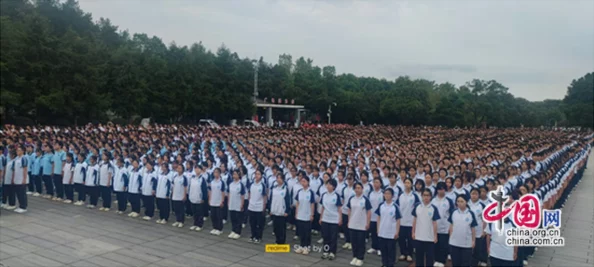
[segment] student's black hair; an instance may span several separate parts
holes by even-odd
[[[387,192],[389,192],[393,197],[394,195],[395,194],[393,189],[391,188],[386,188],[384,191],[384,193]]]
[[[325,183],[331,185],[335,190],[337,186],[337,184],[336,180],[332,179],[330,179]]]
[[[413,187],[413,191],[417,191],[416,186],[418,185],[416,184],[421,184],[421,186],[422,186],[420,190],[421,192],[425,190],[426,189],[425,186],[425,182],[421,179],[419,179],[415,181]]]
[[[477,188],[473,187],[470,191],[470,194],[472,194],[472,192],[476,191],[478,194],[480,198],[480,192],[479,188]]]
[[[414,185],[413,180],[410,178],[408,177],[404,179],[403,184],[407,181],[408,181],[412,184],[411,185],[413,188],[411,188],[414,192]]]
[[[436,190],[447,190],[447,186],[445,182],[441,181],[437,183],[436,186]]]
[[[426,188],[423,188],[421,192],[422,192],[421,196],[423,196],[426,192],[430,194],[431,197],[433,197],[433,194],[430,189]]]
[[[468,200],[468,196],[465,194],[457,194],[456,197],[456,203],[458,199],[458,198],[462,198],[467,204]]]
[[[67,158],[75,159],[73,157],[73,154],[70,152],[69,151],[66,155]]]
[[[355,182],[353,185],[353,189],[356,189],[357,186],[360,186],[363,190],[363,186],[361,182]]]

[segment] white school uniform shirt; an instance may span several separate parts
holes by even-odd
[[[344,185],[346,186],[342,189],[341,197],[342,199],[347,201],[353,196],[355,196],[355,192],[353,187],[351,186],[350,188],[348,185]],[[348,206],[346,204],[342,206],[342,214],[347,215],[349,210]]]
[[[434,238],[435,234],[433,224],[433,222],[440,219],[439,212],[436,206],[430,203],[426,205],[421,202],[416,205],[413,209],[412,214],[416,219],[415,235],[415,239],[419,241],[430,242],[434,242]]]
[[[171,178],[172,176],[170,172],[166,172],[168,173],[162,173],[158,175],[158,180],[156,193],[156,197],[162,199],[166,199],[170,197],[171,195]]]
[[[370,182],[369,182],[365,184],[361,184],[363,185],[363,194],[364,196],[368,196],[371,191],[373,191],[373,188]]]
[[[132,168],[130,172],[130,179],[128,189],[128,193],[134,194],[138,194],[141,192],[142,188],[143,179],[142,174],[142,170],[140,167],[137,169]]]
[[[290,195],[286,182],[282,186],[276,185],[271,189],[270,196],[270,213],[275,216],[283,216],[290,213]]]
[[[391,188],[394,192],[394,194],[393,196],[395,200],[403,191],[403,189],[397,184],[399,183],[395,183],[394,185],[387,184],[384,189],[385,191],[387,188]]]
[[[323,193],[320,200],[320,206],[323,206],[324,211],[322,218],[322,222],[333,224],[338,224],[339,220],[339,216],[341,216],[341,210],[338,208],[342,206],[342,201],[340,196],[335,189],[332,193],[328,192]]]
[[[363,195],[357,197],[356,195],[351,197],[347,203],[347,206],[350,210],[350,214],[348,224],[348,228],[355,230],[366,231],[367,219],[367,212],[372,209],[369,199]]]
[[[265,210],[264,201],[267,196],[267,189],[265,183],[263,179],[258,182],[254,181],[254,182],[249,184],[248,188],[249,196],[249,200],[248,211],[261,212]]]
[[[477,225],[475,229],[475,237],[479,239],[482,235],[484,230],[483,227],[483,223],[482,214],[485,207],[485,205],[484,204],[480,202],[480,200],[475,203],[473,203],[471,199],[468,202],[468,208],[474,213],[476,221],[477,221]]]
[[[113,180],[114,170],[114,166],[109,162],[101,162],[99,165],[99,185],[103,186],[107,186],[108,184],[109,174],[111,174]]]
[[[97,186],[98,184],[99,168],[97,164],[93,165],[91,165],[87,167],[87,172],[85,182],[85,186]]]
[[[209,184],[208,188],[210,193],[210,197],[209,204],[212,207],[220,207],[223,200],[224,200],[226,189],[226,184],[220,177],[217,179],[213,179]]]
[[[437,222],[438,228],[438,234],[449,234],[449,230],[450,224],[448,220],[451,213],[455,210],[455,206],[452,200],[444,196],[443,198],[436,196],[431,202],[438,210],[440,217]]]
[[[63,170],[63,184],[66,185],[70,184],[71,177],[73,180],[74,163],[70,162],[71,163],[65,162],[64,161]],[[73,182],[74,184],[74,181]]]
[[[25,156],[20,156],[15,158],[9,166],[9,168],[13,170],[12,171],[14,176],[14,183],[12,184],[19,185],[23,185],[23,179],[25,183],[28,183],[29,181],[28,173],[23,169],[28,166],[28,158]],[[12,177],[8,178],[12,180]]]
[[[310,179],[309,186],[313,193],[319,192],[317,191],[320,190],[320,187],[323,187],[323,179],[319,177],[316,177],[310,176]],[[316,203],[319,203],[320,195],[316,195],[315,198]]]
[[[156,171],[154,170],[150,173],[147,169],[142,177],[141,187],[141,191],[142,195],[147,196],[151,196],[153,195],[153,191],[156,191],[157,186],[158,182],[158,176]]]
[[[493,230],[494,224],[490,224],[485,228],[486,233],[491,236],[490,241],[491,239],[490,246],[490,256],[501,260],[510,261],[514,261],[514,246],[508,246],[506,243],[506,236],[505,232],[510,229],[514,228],[513,224],[508,220],[505,221],[503,227],[504,234],[501,235]]]
[[[227,185],[228,206],[228,210],[231,211],[242,211],[243,209],[242,205],[241,204],[242,199],[245,199],[246,189],[241,180],[237,180],[239,181],[233,181]]]
[[[371,222],[377,222],[377,215],[375,212],[381,203],[384,202],[383,190],[381,189],[377,191],[374,190],[369,193],[368,198],[370,202],[372,209]]]
[[[297,193],[294,199],[298,205],[298,207],[296,211],[297,215],[296,214],[296,219],[302,221],[310,221],[310,217],[314,214],[314,209],[313,211],[310,204],[315,202],[315,196],[311,188],[306,189],[302,188]]]
[[[319,204],[321,200],[321,196],[328,191],[326,186],[324,185],[323,185],[319,187],[317,192],[316,193],[316,205],[317,213],[321,213],[322,205]]]
[[[83,161],[83,162],[76,163],[75,167],[74,168],[73,179],[73,183],[76,184],[84,184],[85,179],[86,177],[86,173],[87,163]]]
[[[473,237],[471,229],[477,226],[477,222],[474,213],[469,209],[467,208],[463,211],[457,209],[449,216],[449,221],[452,225],[452,232],[449,241],[449,245],[458,247],[463,248],[472,248],[472,242],[475,237]]]
[[[115,170],[115,174],[113,178],[113,190],[116,192],[125,192],[124,188],[128,186],[129,182],[129,174],[127,169],[125,166],[119,167],[116,166]]]
[[[419,197],[411,191],[408,193],[404,192],[397,198],[396,204],[400,207],[400,211],[402,216],[401,222],[401,226],[412,227],[413,221],[412,211],[416,204],[421,202],[420,201]]]
[[[200,175],[193,174],[190,180],[188,187],[188,198],[192,204],[201,204],[207,201],[208,196],[208,192],[206,178],[202,174]]]
[[[293,207],[297,205],[296,204],[295,196],[297,196],[297,192],[303,188],[300,182],[296,182],[293,186],[291,192],[291,204]]]
[[[394,239],[395,235],[400,231],[397,227],[397,221],[402,218],[400,211],[400,209],[396,203],[393,200],[391,203],[383,202],[381,203],[374,213],[380,217],[378,223],[378,237],[386,239]]]
[[[184,200],[185,194],[185,189],[187,188],[188,182],[186,175],[175,172],[172,177],[172,194],[171,199],[174,201],[180,201]]]

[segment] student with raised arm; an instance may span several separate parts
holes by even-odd
[[[434,266],[435,246],[438,240],[437,233],[437,222],[440,218],[438,208],[432,204],[431,205],[432,194],[430,189],[425,188],[422,193],[422,202],[417,204],[412,211],[413,217],[414,215],[412,233],[412,239],[416,241],[416,266]]]
[[[350,264],[356,266],[362,266],[365,253],[365,238],[370,226],[371,216],[371,204],[368,198],[363,195],[364,188],[361,183],[358,182],[354,184],[355,195],[350,198],[347,203],[347,207],[349,208],[349,216],[348,227],[350,232],[352,243],[353,258]]]
[[[315,196],[309,185],[309,176],[304,176],[300,182],[302,187],[296,194],[294,198],[296,202],[296,212],[295,216],[297,228],[297,234],[300,241],[300,246],[294,251],[298,254],[308,255],[310,251],[311,241],[311,223],[314,218],[314,212]]]
[[[449,242],[450,246],[450,253],[453,266],[471,266],[472,256],[472,250],[475,245],[475,234],[476,236],[475,228],[477,224],[474,213],[468,208],[467,204],[468,200],[467,195],[461,194],[456,197],[457,209],[451,214],[449,220],[450,224],[450,238]]]
[[[187,191],[188,181],[186,176],[184,173],[184,167],[180,163],[175,165],[176,172],[172,174],[172,190],[171,199],[176,221],[171,225],[174,227],[183,228],[185,220],[185,202],[187,198]]]
[[[324,259],[334,260],[336,256],[338,236],[339,227],[342,223],[342,216],[341,212],[342,203],[340,195],[335,190],[338,181],[331,179],[326,182],[325,186],[328,192],[323,193],[320,200],[321,209],[320,216],[320,223],[322,231],[324,244],[324,251],[322,257]]]
[[[382,259],[382,266],[389,267],[393,267],[396,260],[396,241],[399,237],[400,221],[401,217],[400,210],[398,206],[393,199],[394,195],[394,190],[389,187],[384,190],[384,202],[379,205],[375,212],[377,216],[377,232],[379,245]]]

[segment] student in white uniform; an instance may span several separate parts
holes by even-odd
[[[15,212],[20,213],[25,213],[27,210],[27,186],[29,181],[28,172],[29,160],[25,153],[25,149],[23,146],[19,145],[16,150],[16,158],[12,161],[12,165],[8,167],[12,169],[12,183],[13,191],[20,205],[15,210]]]
[[[213,227],[213,230],[209,233],[213,235],[218,235],[222,234],[223,224],[222,219],[222,215],[221,211],[225,201],[226,183],[221,179],[220,172],[220,168],[215,168],[213,172],[213,177],[208,186],[209,192],[209,203],[211,219]]]
[[[348,228],[348,224],[349,216],[348,218],[349,209],[346,204],[343,204],[342,209],[342,227],[345,238],[345,244],[341,247],[344,249],[352,249],[351,239],[350,232]],[[351,197],[355,195],[354,186],[354,174],[350,172],[347,176],[346,186],[342,188],[341,197],[346,203]]]
[[[350,231],[352,246],[353,258],[350,264],[356,266],[362,266],[365,253],[365,238],[370,226],[371,216],[371,204],[368,198],[363,195],[364,188],[362,184],[358,182],[354,184],[355,196],[353,196],[346,202],[349,209],[349,216],[348,227]]]
[[[450,253],[453,266],[471,266],[472,256],[472,250],[475,245],[475,237],[476,235],[475,228],[477,224],[474,213],[467,207],[467,197],[464,193],[456,197],[457,209],[451,214],[449,220],[450,224],[450,238],[449,242],[450,246]]]
[[[171,211],[170,213],[171,180],[171,172],[170,174],[168,163],[163,162],[159,169],[158,181],[157,185],[156,196],[157,207],[159,210],[159,218],[155,223],[162,224],[166,224],[169,218]]]
[[[320,200],[321,211],[320,214],[320,223],[322,230],[324,245],[324,251],[322,255],[322,259],[334,260],[337,249],[337,244],[339,227],[342,223],[342,216],[341,211],[342,203],[340,195],[335,190],[338,181],[331,179],[326,182],[325,186],[328,192],[323,193]]]
[[[431,203],[432,195],[431,190],[425,188],[422,193],[422,202],[417,204],[412,210],[413,220],[412,239],[416,241],[416,266],[434,266],[435,246],[438,240],[437,233],[437,222],[440,218],[438,208]]]
[[[384,197],[385,201],[379,205],[375,212],[377,216],[378,227],[377,232],[382,260],[382,266],[393,267],[396,260],[396,241],[399,237],[400,221],[401,217],[400,210],[398,206],[393,199],[394,195],[394,191],[391,187],[384,190]]]
[[[379,246],[377,232],[377,214],[373,211],[376,211],[379,206],[384,200],[383,192],[382,187],[382,181],[380,177],[373,178],[373,190],[369,193],[368,198],[370,202],[372,207],[372,212],[369,233],[371,236],[371,248],[366,253],[371,254],[377,253],[381,257],[381,251],[379,250]]]
[[[114,168],[110,161],[110,152],[104,151],[102,155],[102,160],[99,164],[99,188],[102,200],[102,207],[98,209],[101,211],[109,211],[111,207],[111,196],[112,194],[111,189],[112,181],[114,173]]]
[[[286,219],[290,212],[290,196],[288,188],[285,182],[285,178],[283,172],[277,172],[276,179],[274,186],[271,188],[269,204],[270,216],[272,217],[273,225],[273,232],[275,236],[276,240],[276,244],[286,244]]]
[[[77,201],[73,204],[79,206],[83,205],[86,199],[85,194],[85,184],[87,164],[84,160],[85,158],[83,154],[79,154],[77,163],[75,165],[73,175],[73,179],[74,187],[78,195]]]
[[[140,210],[140,198],[142,191],[142,185],[143,181],[142,172],[142,168],[140,167],[138,159],[134,158],[132,161],[132,168],[130,174],[130,179],[128,189],[128,196],[129,202],[131,206],[131,213],[128,214],[129,217],[135,218],[139,216]]]
[[[443,267],[446,262],[449,251],[449,230],[450,224],[448,221],[450,215],[456,208],[452,200],[446,197],[446,186],[445,182],[438,182],[436,186],[436,190],[437,194],[431,202],[435,206],[436,206],[439,212],[440,218],[437,222],[438,226],[437,234],[438,240],[435,250],[435,261],[434,266],[439,267]]]
[[[399,258],[401,261],[405,260],[412,263],[413,242],[412,237],[412,229],[414,217],[412,215],[412,211],[416,204],[421,202],[416,194],[412,190],[412,184],[413,182],[411,178],[405,178],[404,183],[404,192],[400,195],[396,201],[396,203],[399,207],[402,216],[400,224],[399,237],[400,235],[399,242],[400,250],[401,254]]]
[[[486,228],[486,242],[487,248],[486,248],[489,253],[489,257],[490,265],[493,266],[509,267],[516,266],[516,263],[518,251],[518,246],[508,246],[506,243],[506,237],[505,232],[514,227],[509,218],[504,219],[504,224],[503,228],[504,234],[500,234],[495,230],[496,224],[489,224]]]
[[[204,214],[205,206],[208,200],[208,189],[207,180],[203,174],[202,166],[200,164],[196,164],[194,168],[194,173],[191,178],[188,187],[188,196],[189,200],[192,204],[193,222],[193,226],[190,227],[190,230],[201,231],[203,227],[204,219]]]
[[[314,213],[315,195],[309,185],[309,177],[305,176],[300,181],[302,188],[296,194],[294,198],[296,202],[296,212],[295,216],[297,227],[297,234],[301,243],[295,252],[298,254],[308,255],[311,249],[311,224],[314,218]]]
[[[97,204],[99,195],[98,180],[99,167],[96,163],[98,158],[93,154],[90,158],[85,181],[85,192],[90,197],[89,203],[86,207],[91,209],[95,208]]]
[[[249,204],[248,208],[251,230],[251,237],[249,241],[255,243],[260,243],[262,239],[263,231],[265,220],[265,213],[267,201],[267,190],[265,182],[263,179],[263,174],[260,170],[256,170],[254,174],[254,181],[248,184]]]
[[[117,199],[118,203],[118,209],[117,214],[123,214],[127,207],[127,188],[129,184],[129,178],[128,169],[124,166],[124,162],[122,158],[118,158],[116,163],[115,174],[113,180],[113,189],[116,194]]]
[[[487,266],[487,252],[485,235],[484,230],[486,228],[486,224],[482,218],[482,213],[485,207],[484,203],[481,203],[479,198],[480,190],[476,188],[472,188],[470,192],[470,200],[468,203],[468,208],[474,213],[477,224],[475,228],[476,233],[475,240],[475,246],[473,249],[472,266]]]
[[[242,226],[242,212],[244,208],[246,191],[246,187],[244,185],[241,180],[241,175],[238,170],[234,170],[231,174],[232,180],[227,187],[228,208],[230,215],[232,230],[228,237],[228,238],[233,239],[239,239],[241,234]]]
[[[64,187],[65,193],[65,198],[66,198],[63,202],[67,204],[69,204],[73,202],[74,195],[73,184],[73,176],[75,164],[74,165],[73,154],[71,153],[67,153],[66,160],[66,161],[63,165],[63,180],[62,182]]]
[[[175,214],[176,220],[171,226],[181,228],[184,226],[185,218],[185,202],[187,198],[187,192],[188,180],[184,172],[184,167],[180,164],[175,164],[176,171],[172,177],[172,191],[171,198],[172,202],[173,210]]]
[[[153,164],[150,162],[148,160],[144,167],[144,174],[140,177],[141,181],[138,187],[141,187],[142,201],[143,205],[145,209],[144,213],[143,220],[147,221],[151,220],[154,215],[155,205],[155,196],[159,178],[158,179],[158,174],[153,168]]]

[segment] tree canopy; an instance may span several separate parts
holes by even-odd
[[[412,79],[406,76],[391,80],[355,76],[351,74],[338,74],[334,66],[315,66],[312,59],[281,54],[276,63],[268,63],[262,58],[257,59],[243,58],[224,45],[212,53],[199,42],[185,47],[172,43],[166,46],[160,38],[121,30],[104,17],[94,22],[91,14],[83,12],[76,1],[41,0],[32,2],[25,0],[2,0],[0,12],[1,41],[0,68],[1,107],[5,121],[32,120],[39,123],[68,124],[108,120],[108,113],[128,121],[136,117],[149,117],[158,122],[193,122],[206,117],[222,122],[232,119],[249,118],[256,111],[252,101],[254,64],[259,66],[259,98],[295,99],[296,103],[305,105],[310,112],[325,118],[328,107],[333,102],[339,103],[332,111],[332,122],[354,124],[360,122],[386,124],[464,126],[537,126],[557,123],[592,127],[592,73],[572,82],[565,100],[549,100],[533,102],[510,95],[507,87],[494,80],[472,80],[461,86],[422,79]]]

